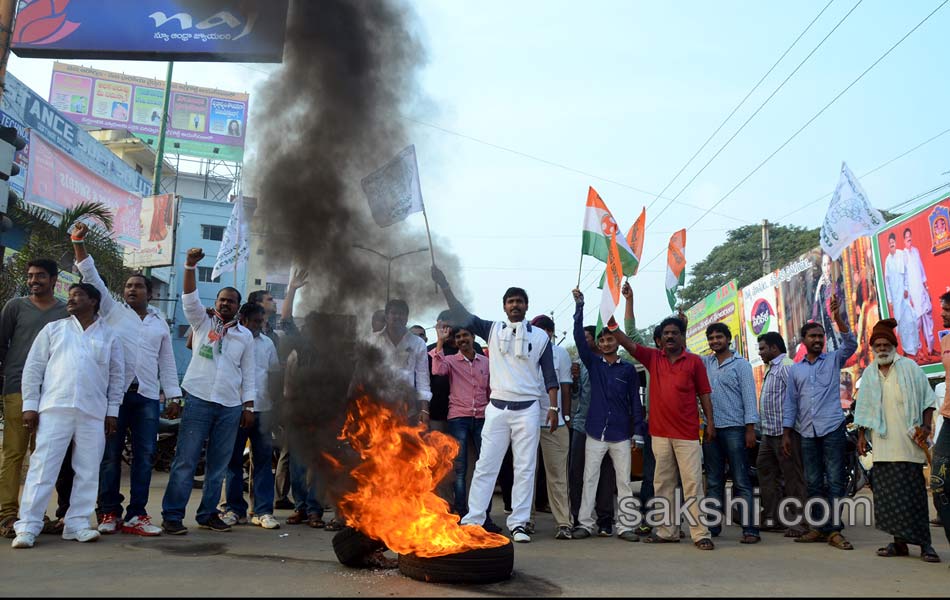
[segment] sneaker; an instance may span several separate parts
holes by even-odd
[[[147,515],[133,517],[125,521],[121,527],[121,531],[124,533],[148,537],[161,535],[162,529],[151,523],[151,518]]]
[[[577,526],[572,530],[571,539],[585,539],[591,537],[591,532],[586,528],[582,526]]]
[[[229,510],[219,515],[220,520],[228,526],[231,527],[240,524],[247,524],[247,517],[238,515],[235,511]]]
[[[556,534],[554,539],[564,540],[568,540],[572,539],[572,531],[570,527],[566,526],[559,526]]]
[[[62,539],[67,540],[72,540],[84,543],[97,541],[100,537],[99,531],[95,529],[90,529],[86,528],[71,532],[64,531],[62,535]]]
[[[501,527],[489,519],[482,525],[484,530],[490,533],[501,534],[503,531]]]
[[[618,536],[619,539],[630,542],[639,542],[640,539],[636,532],[632,530],[621,532]]]
[[[199,529],[207,529],[216,532],[230,532],[232,527],[225,522],[217,515],[212,515],[205,523],[198,523]]]
[[[101,523],[98,525],[97,530],[102,534],[110,535],[116,533],[118,529],[118,520],[115,514],[103,514]]]
[[[511,506],[506,505],[505,507],[504,505],[504,513],[506,514],[510,514],[513,512]]]
[[[17,534],[11,545],[12,548],[17,549],[25,549],[34,547],[35,541],[35,535],[28,532]]]
[[[608,525],[603,525],[599,527],[598,534],[599,537],[613,537],[613,524],[606,524]]]
[[[266,529],[276,529],[280,527],[280,523],[270,514],[264,514],[259,516],[255,515],[252,519],[251,523]]]
[[[182,521],[175,521],[163,520],[161,528],[163,532],[169,535],[184,535],[188,533],[188,529],[182,524]]]
[[[512,541],[519,543],[528,543],[532,540],[523,526],[515,526],[511,531]]]
[[[647,525],[641,525],[637,527],[636,532],[638,536],[649,536],[652,532],[652,528]]]
[[[525,531],[530,535],[535,533],[535,523],[532,521],[528,521],[524,526]]]

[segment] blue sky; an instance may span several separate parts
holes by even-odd
[[[425,0],[416,2],[417,33],[428,53],[419,77],[420,97],[407,98],[403,114],[410,118],[410,142],[416,143],[429,222],[462,259],[461,279],[473,310],[486,317],[500,316],[500,296],[510,284],[528,289],[532,314],[554,311],[559,331],[570,328],[569,292],[576,282],[583,209],[588,185],[596,187],[625,231],[652,197],[660,190],[828,1],[772,2],[493,2],[471,3]],[[789,212],[833,190],[842,159],[858,176],[949,127],[948,48],[941,38],[950,25],[950,7],[943,8],[688,234],[687,261],[699,261],[734,227],[767,220],[812,227],[821,223],[827,199],[783,219]],[[645,262],[663,251],[672,231],[689,225],[942,1],[893,2],[865,0],[680,198],[658,219],[651,219],[667,202],[659,199],[648,212]],[[949,134],[861,180],[874,205],[885,209],[950,180],[950,138]],[[858,0],[836,0],[717,137],[665,194],[671,198]],[[262,116],[254,112],[254,92],[274,66],[178,64],[175,81],[251,93],[252,105],[248,135],[251,141]],[[645,267],[633,282],[640,323],[653,323],[669,312],[663,288],[665,254]],[[48,91],[52,61],[11,58],[10,72],[44,95]],[[101,68],[164,78],[165,63],[74,61]],[[558,167],[415,122],[427,123],[567,167]],[[602,270],[594,259],[584,258],[585,280]],[[587,292],[589,310],[599,303],[599,292],[593,285]],[[411,318],[428,323],[434,315],[420,314]],[[421,216],[413,216],[411,227],[421,227]]]

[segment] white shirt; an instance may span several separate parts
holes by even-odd
[[[502,329],[508,326],[506,321],[494,321],[488,338],[491,390],[491,398],[516,402],[534,401],[548,398],[543,375],[539,368],[541,356],[550,343],[550,339],[547,333],[539,328],[532,326],[530,332],[526,329],[523,333],[528,347],[526,355],[518,357],[515,349],[505,354],[501,345]],[[528,322],[521,322],[514,327],[528,327]],[[547,412],[547,404],[543,409]]]
[[[572,384],[571,371],[571,359],[569,353],[563,348],[551,343],[552,355],[556,375],[559,384]],[[540,398],[539,407],[540,405],[542,429],[547,427],[547,415],[550,404],[550,400],[546,390],[544,389],[543,379],[539,390]],[[560,385],[557,390],[558,398],[558,405],[559,409],[558,416],[559,426],[564,426],[564,408]]]
[[[276,349],[272,340],[262,333],[253,338],[253,342],[255,361],[255,378],[257,393],[254,412],[264,412],[272,409],[272,402],[270,398],[268,383],[269,373],[279,370],[280,366]]]
[[[239,325],[232,326],[223,337],[220,353],[217,342],[210,342],[208,337],[213,325],[212,318],[208,316],[197,291],[182,294],[182,305],[184,313],[193,330],[193,355],[181,385],[190,393],[203,400],[220,404],[226,407],[239,406],[243,403],[256,402],[257,391],[256,387],[253,337],[250,331]],[[212,351],[212,359],[201,356],[202,349],[207,346]]]
[[[138,393],[145,398],[158,400],[160,391],[164,390],[166,397],[171,398],[182,397],[177,377],[177,369],[168,325],[158,310],[151,306],[147,308],[148,313],[143,320],[129,305],[115,301],[98,273],[92,257],[88,257],[76,264],[84,282],[91,284],[102,294],[100,315],[105,323],[111,327],[122,343],[126,367],[125,391],[136,378],[139,384]]]
[[[385,330],[371,336],[372,342],[381,349],[386,357],[388,363],[395,371],[398,377],[403,380],[415,389],[419,400],[427,402],[431,400],[430,380],[427,347],[423,340],[407,330],[399,342],[394,346]]]
[[[124,393],[125,369],[121,344],[111,328],[100,317],[85,330],[77,319],[73,316],[48,323],[37,336],[29,352],[22,374],[23,411],[42,412],[51,408],[76,408],[94,418],[117,417]]]

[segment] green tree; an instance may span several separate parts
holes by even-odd
[[[91,223],[90,232],[86,239],[86,245],[90,255],[94,256],[98,270],[113,293],[120,297],[126,280],[134,271],[124,266],[122,249],[108,234],[112,227],[113,217],[111,211],[102,203],[81,203],[63,213],[61,217],[39,207],[19,202],[11,205],[8,215],[12,221],[25,229],[27,233],[27,241],[16,256],[0,270],[0,305],[13,297],[26,294],[26,266],[29,261],[39,258],[51,258],[59,262],[61,270],[69,270],[73,260],[73,251],[69,232],[74,222],[81,220]]]
[[[749,284],[762,276],[761,245],[761,225],[748,225],[727,232],[727,240],[710,251],[706,258],[694,264],[690,270],[691,277],[688,284],[677,293],[684,307],[692,306],[732,279],[737,279],[740,288]],[[774,224],[770,224],[769,236],[771,265],[780,267],[819,245],[819,228],[812,229]]]

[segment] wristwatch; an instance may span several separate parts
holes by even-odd
[[[566,414],[565,414],[563,418],[566,423],[572,422],[571,421],[572,419],[570,415]]]

